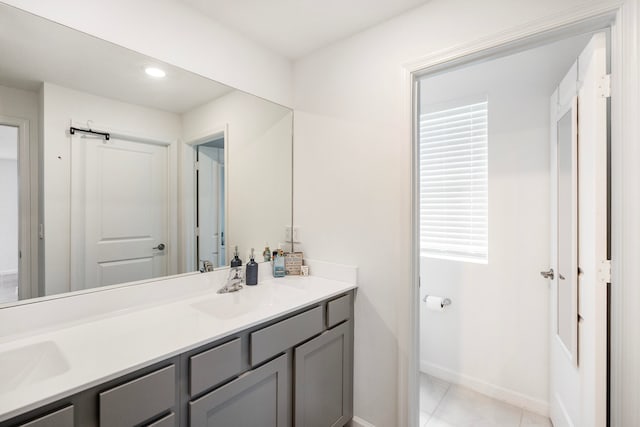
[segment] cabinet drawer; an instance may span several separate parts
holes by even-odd
[[[241,341],[239,337],[237,339],[198,354],[190,358],[190,392],[191,396],[198,394],[240,373],[242,369],[242,362]]]
[[[136,425],[157,415],[174,406],[176,389],[175,378],[175,365],[164,368],[99,394],[99,418],[101,427],[120,427]]]
[[[74,424],[74,410],[73,406],[69,406],[52,413],[29,422],[20,426],[22,427],[72,427]]]
[[[351,294],[348,294],[341,297],[328,302],[327,305],[327,327],[330,328],[345,320],[349,319],[351,315]]]
[[[176,419],[175,415],[172,411],[171,413],[164,417],[152,423],[147,425],[146,427],[175,427],[176,425]]]
[[[251,336],[251,364],[255,365],[280,353],[311,337],[323,331],[322,307],[317,307],[275,324],[252,333]]]

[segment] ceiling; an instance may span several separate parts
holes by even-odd
[[[423,4],[429,0],[250,0],[177,0],[183,3],[189,5],[225,26],[290,59],[297,59],[315,50],[366,29]]]
[[[43,81],[116,100],[175,113],[183,113],[232,91],[229,87],[190,72],[165,64],[146,56],[0,3],[0,50],[2,57],[0,64],[0,85],[34,91],[38,90]],[[166,71],[167,75],[164,79],[152,79],[143,72],[147,66],[157,66]]]

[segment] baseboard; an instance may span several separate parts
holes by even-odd
[[[351,421],[350,423],[350,427],[374,427],[376,426],[356,416],[354,416]]]
[[[549,416],[549,403],[543,400],[528,396],[519,392],[502,387],[485,381],[480,379],[468,376],[429,362],[420,361],[420,371],[453,384],[459,385],[473,390],[488,396],[544,416]]]

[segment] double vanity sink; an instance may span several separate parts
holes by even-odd
[[[350,420],[352,411],[353,315],[354,284],[315,277],[291,277],[267,280],[234,293],[218,294],[213,272],[174,280],[186,288],[189,280],[198,281],[197,291],[180,300],[171,299],[120,310],[2,338],[0,342],[0,426],[120,426],[133,425],[174,426],[227,425],[265,426],[318,425],[319,416],[329,425],[344,425]],[[211,274],[211,287],[203,290],[203,279]]]

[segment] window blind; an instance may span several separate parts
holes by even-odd
[[[485,262],[488,258],[488,101],[483,101],[420,114],[419,144],[420,152],[420,237],[421,253],[426,256]]]

